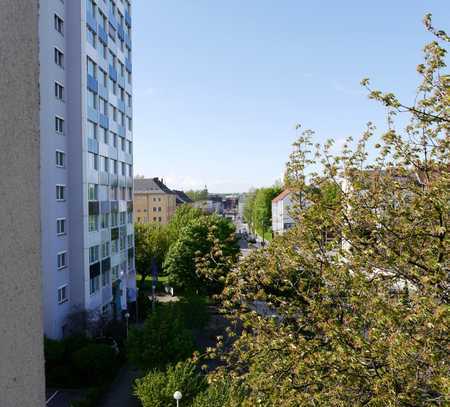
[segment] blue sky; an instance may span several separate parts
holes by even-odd
[[[359,83],[362,78],[369,76],[374,87],[395,92],[407,101],[412,99],[418,78],[414,67],[421,61],[423,45],[432,38],[422,28],[421,19],[426,12],[432,12],[435,26],[449,31],[450,5],[447,0],[306,1],[291,0],[133,0],[134,139],[135,174],[163,178],[170,187],[187,189],[207,186],[211,192],[236,192],[271,184],[282,177],[286,161],[296,136],[294,125],[299,123],[316,131],[317,142],[332,137],[339,143],[348,136],[358,137],[369,120],[376,123],[381,132],[384,127],[384,111],[374,102],[368,100]]]

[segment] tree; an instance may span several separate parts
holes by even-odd
[[[254,211],[254,205],[256,194],[256,190],[251,190],[246,194],[243,217],[244,216],[245,221],[249,226],[250,231],[253,231],[254,225],[254,216],[253,218]]]
[[[171,244],[177,241],[181,232],[181,230],[195,220],[204,215],[201,210],[197,208],[192,207],[188,205],[182,205],[178,207],[173,216],[170,220],[168,226],[168,236],[170,244]]]
[[[206,186],[205,187],[203,190],[190,190],[186,191],[186,195],[190,198],[195,202],[197,201],[206,200],[208,197],[208,190]]]
[[[237,260],[239,249],[235,235],[235,228],[231,221],[214,214],[201,216],[191,222],[181,230],[178,240],[171,246],[164,264],[164,269],[168,276],[169,284],[186,291],[219,292],[223,286],[225,278],[231,267]],[[209,265],[207,272],[204,267],[205,263]]]
[[[264,241],[264,236],[266,231],[270,229],[272,225],[272,200],[281,192],[281,188],[278,186],[272,186],[274,187],[262,188],[257,190],[253,206],[253,214],[254,224],[256,229],[262,236]]]
[[[368,159],[369,145],[375,137],[373,124],[369,126],[352,150],[349,139],[341,154],[332,154],[332,141],[320,146],[313,145],[310,131],[305,131],[299,139],[287,167],[286,184],[306,204],[295,207],[292,212],[298,224],[283,236],[277,237],[267,249],[255,252],[242,261],[228,276],[223,298],[226,309],[244,329],[221,353],[227,363],[212,376],[211,380],[231,380],[234,386],[246,389],[241,406],[317,406],[322,405],[341,406],[443,406],[449,403],[450,370],[448,362],[449,287],[450,141],[450,116],[448,108],[450,76],[444,72],[446,51],[441,42],[450,42],[446,33],[432,28],[430,16],[426,16],[425,25],[436,39],[425,47],[425,62],[417,68],[423,79],[413,106],[400,102],[394,95],[369,89],[371,97],[387,106],[389,129],[374,143],[377,154],[373,160]],[[399,113],[407,113],[411,120],[402,133],[394,128],[395,119]]]
[[[135,233],[136,269],[137,273],[141,275],[140,288],[141,293],[145,284],[145,279],[151,272],[152,259],[155,258],[159,267],[161,268],[167,252],[169,248],[169,242],[168,233],[166,227],[156,223],[145,224],[135,223]]]

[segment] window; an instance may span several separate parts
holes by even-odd
[[[128,176],[132,177],[132,165],[128,165]]]
[[[111,212],[111,225],[112,227],[116,227],[118,224],[118,214],[117,212],[113,212],[112,214]]]
[[[117,200],[117,187],[110,187],[110,200],[115,201]],[[114,216],[114,213],[113,214]]]
[[[127,80],[128,84],[131,84],[132,83],[131,74],[130,72],[127,72]]]
[[[117,122],[117,110],[115,106],[111,105],[110,104],[110,108],[112,112],[112,117],[114,122]]]
[[[121,112],[120,113],[120,122],[121,126],[125,126],[125,114]]]
[[[58,48],[54,48],[54,59],[56,64],[62,68],[64,68],[64,53],[60,50]]]
[[[133,212],[129,211],[131,212],[128,212],[128,223],[131,224],[133,223]],[[139,221],[139,218],[138,219]]]
[[[108,144],[109,141],[108,130],[103,128],[104,127],[99,127],[100,135],[100,139],[106,144]]]
[[[100,113],[106,116],[108,116],[108,104],[106,100],[100,97],[99,100],[100,109]]]
[[[107,213],[101,215],[101,228],[104,229],[108,228],[109,226],[109,214]]]
[[[97,276],[90,279],[90,294],[92,295],[99,291],[100,287],[100,276]]]
[[[127,94],[127,99],[128,107],[130,107],[131,109],[132,105],[132,96],[129,94]]]
[[[158,217],[158,221],[161,222],[162,220],[162,218],[160,217]]]
[[[121,200],[126,200],[126,189],[125,187],[121,187]]]
[[[64,134],[64,119],[61,118],[57,116],[55,116],[55,129],[56,133],[61,134],[61,135]]]
[[[88,75],[92,76],[93,78],[97,78],[97,68],[96,64],[93,60],[88,57],[87,60],[87,71]]]
[[[125,74],[125,68],[124,64],[120,61],[118,61],[119,63],[119,71],[121,76],[124,76]],[[122,100],[124,100],[124,97],[123,90],[122,88],[121,99]]]
[[[65,251],[57,254],[57,267],[58,269],[62,269],[67,267],[67,252]]]
[[[56,153],[56,166],[59,167],[64,168],[65,166],[65,153],[57,150]]]
[[[93,17],[97,16],[96,15],[96,8],[94,0],[87,0],[87,12]]]
[[[88,90],[87,94],[88,102],[88,107],[95,110],[97,109],[97,95],[89,89]]]
[[[162,208],[160,207],[158,207],[158,212],[161,212],[162,210]]]
[[[109,159],[106,157],[101,157],[102,159],[102,170],[105,172],[109,172]]]
[[[102,244],[101,249],[101,259],[109,257],[110,253],[110,242],[106,242]]]
[[[55,30],[59,32],[60,34],[64,35],[64,23],[63,19],[56,14],[54,16],[54,26]]]
[[[94,201],[98,200],[98,185],[96,184],[88,184],[88,200],[90,201]]]
[[[111,132],[111,136],[113,141],[113,145],[116,149],[117,147],[117,136],[116,134]],[[117,173],[116,171],[115,173]]]
[[[116,69],[116,56],[111,50],[109,53],[109,58],[108,60],[110,65],[115,69]]]
[[[127,141],[127,150],[129,154],[132,154],[132,143],[131,141]]]
[[[129,201],[133,200],[133,194],[131,186],[129,189],[128,187],[128,200],[131,200]]]
[[[99,9],[99,13],[100,27],[102,27],[106,32],[107,26],[107,18]]]
[[[127,238],[128,242],[128,248],[132,248],[133,246],[134,241],[133,236],[132,234],[127,236],[129,237]]]
[[[58,219],[57,220],[57,235],[65,235],[66,233],[66,219],[64,218],[60,218]]]
[[[117,87],[116,82],[114,82],[111,78],[109,79],[110,89],[115,96],[117,93]]]
[[[59,201],[64,201],[65,199],[65,186],[63,185],[56,185],[56,200]]]
[[[121,150],[124,151],[125,151],[125,146],[126,142],[125,144],[126,141],[124,137],[120,137],[121,143]]]
[[[90,121],[88,121],[87,124],[87,133],[88,137],[92,139],[97,140],[97,124],[94,123]]]
[[[87,42],[92,45],[93,48],[96,48],[97,41],[96,40],[96,35],[94,31],[92,31],[89,27],[85,27],[87,28]]]
[[[102,285],[103,287],[109,285],[110,283],[110,274],[109,270],[102,273]]]
[[[55,94],[56,99],[63,101],[64,99],[64,88],[60,83],[56,82],[55,82],[54,86]]]
[[[124,176],[126,175],[126,165],[123,161],[121,164],[121,175]]]
[[[58,303],[61,304],[62,304],[68,301],[68,285],[67,285],[60,287],[57,291],[58,299]]]
[[[113,254],[117,254],[118,252],[118,240],[113,240],[111,243],[111,253]]]
[[[89,261],[91,264],[97,262],[99,259],[99,246],[97,245],[89,248]]]
[[[126,236],[122,236],[121,238],[120,236],[120,251],[125,250],[126,246]]]
[[[88,224],[88,228],[89,232],[98,231],[98,215],[89,215]]]
[[[88,155],[89,168],[96,171],[98,170],[98,155],[97,155],[93,153],[89,152]]]
[[[131,131],[132,131],[132,119],[131,117],[127,117],[127,122],[128,130]]]
[[[112,267],[112,277],[113,281],[118,279],[119,275],[119,265],[115,265],[117,266]]]
[[[106,88],[108,87],[108,76],[106,72],[99,68],[100,72],[100,80],[102,85]]]
[[[124,225],[126,222],[126,212],[120,212],[120,225]]]

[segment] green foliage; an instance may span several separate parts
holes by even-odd
[[[223,380],[218,380],[208,385],[207,389],[197,395],[193,401],[192,407],[238,407],[244,399],[244,394],[241,388],[237,386],[234,386],[232,382],[226,378],[221,379]]]
[[[135,389],[135,393],[141,402],[143,407],[167,407],[176,405],[173,395],[175,391],[181,391],[183,396],[182,401],[182,406],[189,406],[196,395],[205,389],[206,383],[204,378],[197,370],[195,363],[188,359],[187,361],[178,363],[174,366],[170,366],[165,372],[154,370],[150,372],[144,377],[136,380]]]
[[[168,277],[169,284],[185,292],[206,292],[213,293],[221,291],[227,274],[232,266],[236,262],[239,249],[234,233],[235,229],[233,224],[228,220],[214,214],[196,218],[181,230],[179,238],[170,248],[164,264],[164,270]]]
[[[102,344],[90,344],[73,353],[72,358],[72,362],[79,376],[85,378],[89,384],[100,384],[109,381],[114,375],[117,368],[117,364],[116,355],[114,351],[110,346]]]
[[[244,218],[252,230],[261,234],[261,236],[265,236],[266,232],[270,230],[272,223],[272,200],[283,190],[279,185],[275,185],[271,187],[257,189],[248,193],[246,199],[244,210]]]
[[[201,190],[190,190],[186,191],[186,195],[190,198],[195,202],[196,201],[206,200],[208,197],[208,190],[205,186],[205,189]]]
[[[170,244],[175,243],[178,239],[181,233],[182,229],[190,224],[197,219],[203,216],[202,212],[199,208],[194,208],[188,205],[181,205],[176,211],[172,218],[171,218],[167,227],[168,231],[168,235]]]
[[[108,381],[115,375],[121,361],[119,357],[109,346],[96,344],[90,339],[82,335],[74,335],[59,341],[45,338],[44,345],[45,358],[46,382],[48,386],[59,387],[68,387],[66,388],[97,385]]]
[[[449,287],[448,273],[450,246],[450,131],[449,100],[450,78],[445,68],[446,47],[449,39],[445,32],[434,30],[427,15],[424,23],[436,38],[425,47],[425,61],[417,69],[422,78],[413,106],[402,102],[394,94],[369,89],[371,99],[381,102],[387,109],[389,129],[378,141],[371,123],[356,144],[350,138],[340,153],[334,153],[332,140],[314,146],[311,131],[305,131],[299,138],[287,166],[286,185],[299,200],[293,213],[297,225],[284,235],[276,238],[268,248],[252,253],[229,274],[223,297],[225,306],[244,329],[231,346],[221,351],[226,363],[210,379],[214,381],[230,380],[232,385],[246,389],[240,406],[449,406],[450,367],[448,363]],[[402,132],[394,122],[399,112],[407,112],[411,120]],[[375,157],[368,159],[371,145],[375,145]],[[369,87],[368,79],[362,85]]]
[[[144,369],[161,368],[170,363],[174,363],[187,358],[194,352],[194,343],[191,331],[187,328],[183,313],[180,306],[175,303],[170,303],[157,306],[156,312],[150,314],[144,324],[143,329],[134,329],[130,330],[127,346],[129,360],[136,365]]]
[[[145,279],[145,277],[151,273],[151,269],[152,259],[155,258],[161,270],[162,265],[169,247],[169,239],[168,232],[166,227],[157,223],[143,224],[135,223],[135,247],[136,257],[135,261],[137,274],[138,272],[141,276],[141,289]]]

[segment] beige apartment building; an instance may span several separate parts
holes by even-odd
[[[171,190],[158,178],[134,178],[134,221],[138,223],[149,223],[154,222],[162,224],[167,224],[175,212],[177,204],[177,194]]]

